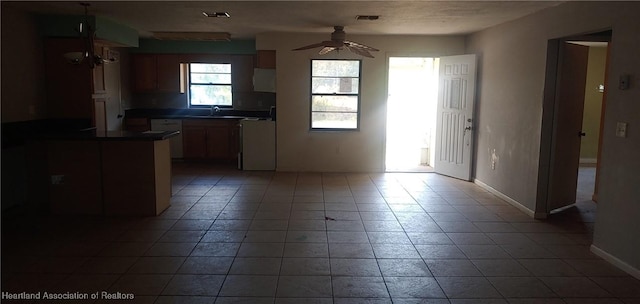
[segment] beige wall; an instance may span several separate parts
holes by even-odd
[[[640,176],[640,159],[637,155],[640,148],[640,132],[631,131],[640,124],[640,87],[637,78],[640,71],[640,41],[636,30],[640,27],[640,2],[570,2],[471,35],[468,40],[468,51],[480,55],[479,87],[477,105],[477,139],[476,178],[530,209],[535,211],[541,133],[543,89],[544,85],[547,41],[551,39],[613,28],[611,52],[609,91],[604,126],[599,189],[598,215],[595,227],[594,245],[637,271],[640,267],[640,232],[636,224],[640,216]],[[635,81],[629,90],[617,90],[617,78],[624,73],[635,75]],[[615,126],[618,121],[629,123],[629,132],[626,138],[615,137]],[[491,170],[489,151],[494,148],[500,158],[495,170]]]
[[[582,163],[594,163],[597,157],[598,143],[603,93],[599,92],[597,88],[600,84],[604,84],[604,80],[606,60],[606,47],[589,47],[589,53],[586,82],[585,87],[585,96],[583,118],[583,124],[582,131],[586,133],[581,142],[580,158]]]
[[[40,119],[45,117],[46,112],[45,104],[44,65],[42,40],[39,35],[33,15],[18,11],[14,8],[2,6],[1,35],[2,42],[1,65],[1,111],[2,123]]]
[[[389,56],[440,56],[464,53],[464,37],[372,36],[360,36],[347,34],[349,39],[378,48],[381,52],[374,52],[375,58],[364,58],[362,63],[361,106],[360,131],[332,132],[309,131],[310,75],[310,60],[317,58],[338,58],[361,59],[347,51],[318,56],[317,50],[299,51],[290,51],[294,48],[328,39],[331,29],[327,27],[327,33],[310,35],[274,33],[259,35],[256,40],[256,49],[273,49],[277,51],[277,171],[309,171],[378,172],[384,170],[385,138],[387,86],[387,62]]]

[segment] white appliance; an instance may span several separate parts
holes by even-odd
[[[170,144],[170,152],[172,158],[183,158],[183,151],[182,128],[182,120],[176,119],[151,119],[151,131],[180,131],[179,135],[169,138]]]
[[[240,121],[241,131],[242,170],[275,170],[276,166],[276,144],[275,121],[270,120],[263,120],[255,118],[247,118]]]

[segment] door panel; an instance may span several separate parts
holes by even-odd
[[[434,169],[437,173],[465,180],[471,180],[471,171],[473,148],[473,136],[472,132],[475,91],[476,63],[476,55],[467,55],[453,56],[440,58],[439,86],[438,97],[436,143],[436,156]]]
[[[556,110],[553,145],[552,164],[551,172],[548,211],[556,209],[575,203],[580,151],[582,122],[584,105],[585,88],[588,60],[588,47],[569,43],[564,43],[561,47],[560,53],[559,74],[556,99]]]

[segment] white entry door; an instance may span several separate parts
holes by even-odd
[[[471,175],[473,148],[474,103],[475,91],[476,63],[476,54],[443,57],[440,58],[437,114],[435,162],[434,166],[435,172],[441,174],[465,180],[471,180]]]

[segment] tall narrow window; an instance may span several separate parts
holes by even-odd
[[[219,64],[191,63],[189,66],[189,98],[191,106],[232,106],[232,87],[231,64]]]
[[[311,130],[354,130],[359,128],[360,74],[360,60],[312,60],[311,74]]]

